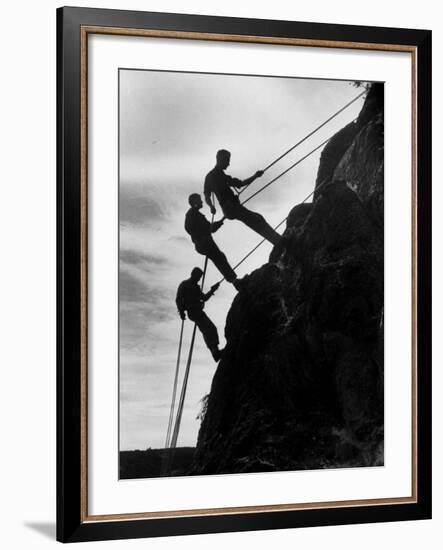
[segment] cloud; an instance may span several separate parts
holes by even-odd
[[[167,206],[162,198],[162,194],[156,193],[155,186],[145,183],[127,183],[121,185],[119,205],[120,223],[128,223],[134,225],[155,225],[167,218]]]
[[[121,249],[119,258],[121,269],[125,270],[126,265],[139,267],[143,269],[148,273],[161,268],[167,268],[171,266],[171,263],[168,258],[159,254],[142,252],[136,250],[126,249]]]
[[[120,349],[137,349],[141,353],[151,346],[151,340],[156,350],[167,344],[170,338],[167,323],[176,319],[176,309],[174,301],[174,293],[162,287],[148,277],[144,277],[138,266],[133,264],[125,264],[120,270],[119,284],[120,296]]]
[[[181,236],[172,236],[168,238],[168,240],[179,244],[184,244],[184,243],[188,244],[189,242],[189,237]]]
[[[145,285],[127,271],[120,269],[119,286],[119,297],[122,302],[140,302],[146,295],[146,290]]]

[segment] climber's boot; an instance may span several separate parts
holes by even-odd
[[[217,363],[221,359],[221,355],[222,353],[219,349],[218,347],[215,347],[211,349],[210,350],[215,362]]]

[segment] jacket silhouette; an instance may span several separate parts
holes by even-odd
[[[222,225],[224,221],[219,221],[211,223],[199,211],[203,205],[200,195],[196,194],[192,194],[189,198],[189,203],[191,207],[186,214],[185,219],[185,230],[190,235],[193,242],[198,253],[208,257],[214,264],[223,276],[228,282],[235,283],[237,277],[235,272],[230,265],[224,253],[218,247],[212,237],[212,233],[216,232]]]
[[[177,307],[180,317],[184,320],[187,314],[190,320],[196,324],[202,334],[203,338],[215,361],[219,361],[221,353],[219,349],[219,338],[217,329],[213,323],[203,310],[204,304],[215,292],[219,288],[219,283],[213,285],[208,293],[203,293],[198,283],[203,273],[200,268],[194,268],[191,273],[191,277],[181,282],[177,289],[176,300]]]
[[[232,190],[232,188],[240,188],[248,185],[263,175],[263,171],[258,171],[252,176],[243,181],[225,174],[224,170],[230,165],[230,152],[225,150],[221,150],[217,152],[216,165],[206,176],[204,184],[204,193],[206,202],[210,207],[213,214],[215,213],[215,207],[212,201],[211,194],[215,194],[224,214],[227,219],[237,220],[242,222],[274,245],[280,240],[280,236],[266,221],[263,216],[248,209],[241,205],[239,199]]]

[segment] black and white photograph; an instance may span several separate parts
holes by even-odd
[[[372,467],[384,466],[384,83],[305,78],[119,69],[119,479]]]
[[[43,2],[4,3],[2,36],[3,70],[2,245],[3,381],[2,390],[2,546],[8,550],[48,550],[58,544],[83,543],[81,549],[218,550],[320,549],[333,550],[435,549],[443,536],[442,451],[439,420],[443,415],[443,347],[438,336],[443,322],[443,288],[432,282],[443,278],[439,236],[443,231],[443,216],[439,215],[442,164],[431,157],[443,142],[438,122],[443,106],[431,91],[441,89],[443,73],[432,68],[443,52],[443,20],[436,2],[394,4],[379,0],[364,5],[346,0],[329,2],[162,0]]]

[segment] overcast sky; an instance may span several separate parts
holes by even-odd
[[[348,82],[304,79],[120,70],[120,445],[122,450],[164,447],[169,414],[180,326],[175,304],[175,295],[178,284],[187,277],[194,266],[203,266],[204,258],[196,253],[183,227],[188,194],[202,191],[205,174],[215,165],[215,152],[222,147],[231,151],[231,165],[226,172],[243,180],[268,164],[360,92]],[[248,203],[248,208],[261,212],[272,226],[285,218],[292,207],[303,200],[314,188],[320,150]],[[209,391],[216,366],[198,330],[178,445],[195,445],[199,426],[200,401]],[[278,163],[244,193],[245,198],[357,116],[362,104],[360,99],[299,148]],[[261,238],[239,222],[227,221],[215,235],[215,240],[234,266]],[[217,326],[223,347],[225,318],[235,293],[231,285],[224,283],[204,309]],[[239,268],[240,277],[267,262],[272,245],[266,243]],[[221,277],[210,262],[207,274],[207,288]],[[188,321],[185,328],[184,351],[186,357],[192,326]],[[205,206],[202,212],[209,218],[209,209]]]

